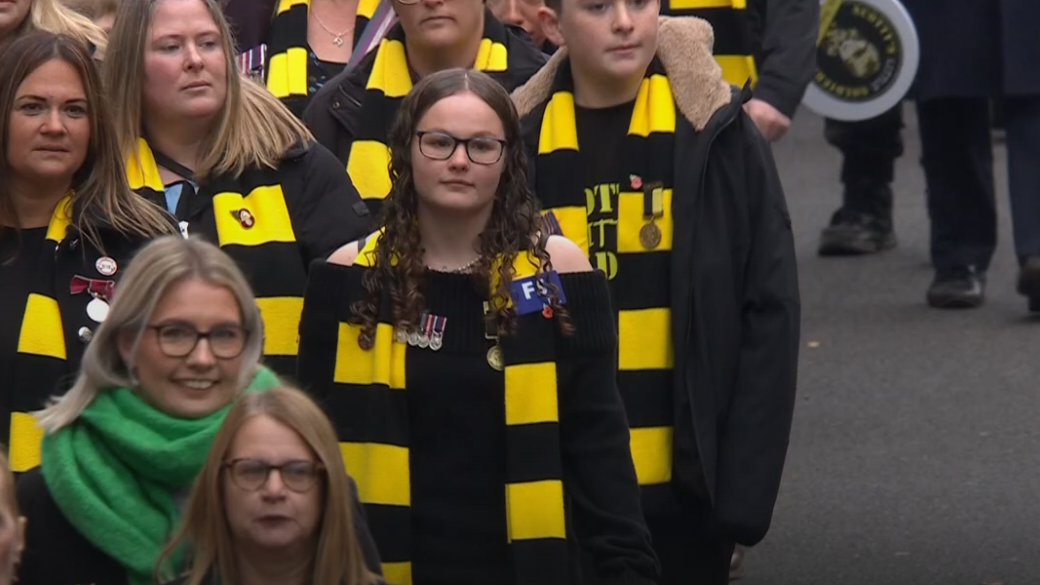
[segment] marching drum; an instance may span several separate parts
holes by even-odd
[[[856,121],[873,118],[896,106],[908,93],[918,69],[920,54],[918,36],[910,15],[899,0],[821,0],[821,22],[817,45],[817,71],[804,96],[803,103],[818,114],[837,120]]]

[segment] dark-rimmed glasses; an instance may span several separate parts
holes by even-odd
[[[207,332],[201,332],[188,325],[180,324],[163,324],[159,325],[149,325],[148,329],[156,331],[159,347],[165,356],[175,358],[184,358],[191,354],[196,347],[200,339],[206,339],[214,356],[221,359],[234,359],[243,353],[248,336],[248,331],[241,326],[233,325],[224,325],[218,326]]]
[[[470,161],[480,165],[489,165],[497,163],[502,157],[507,141],[492,137],[480,136],[467,139],[458,138],[442,132],[421,131],[416,133],[419,140],[419,150],[426,157],[433,160],[442,161],[447,160],[453,155],[460,144],[463,146]]]
[[[246,458],[240,458],[225,462],[224,466],[228,471],[232,481],[237,487],[247,491],[256,491],[262,488],[268,481],[272,471],[277,470],[283,483],[289,490],[300,493],[310,490],[324,473],[324,467],[318,462],[306,460],[291,460],[278,465],[272,464],[262,460]]]

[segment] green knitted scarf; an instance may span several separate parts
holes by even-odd
[[[125,567],[130,585],[152,585],[155,560],[178,523],[180,514],[173,500],[175,493],[188,489],[202,468],[216,434],[231,405],[202,419],[182,419],[172,417],[148,405],[133,391],[127,388],[102,390],[73,424],[43,437],[41,473],[54,500],[69,522],[91,543]],[[245,391],[259,391],[280,385],[277,375],[262,367]]]

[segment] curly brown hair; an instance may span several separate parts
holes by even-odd
[[[569,335],[574,331],[568,313],[559,301],[559,289],[547,278],[553,267],[545,248],[547,237],[536,200],[527,183],[527,166],[518,114],[506,90],[488,75],[475,70],[457,68],[437,72],[421,79],[403,101],[389,134],[391,191],[385,200],[380,223],[383,227],[373,266],[363,277],[367,297],[351,306],[356,323],[363,328],[358,341],[365,349],[373,345],[383,287],[388,286],[394,326],[411,331],[426,307],[422,291],[426,269],[417,218],[418,196],[412,173],[411,147],[419,122],[431,107],[445,98],[469,92],[481,99],[499,116],[505,131],[505,162],[488,223],[479,237],[480,257],[471,272],[475,289],[489,299],[491,308],[488,317],[496,325],[500,335],[515,333],[516,314],[510,302],[509,287],[515,274],[514,261],[520,253],[527,253],[538,267],[536,278],[544,288],[561,332]],[[490,283],[492,270],[497,270],[497,287],[492,292]]]

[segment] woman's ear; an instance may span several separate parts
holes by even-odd
[[[133,359],[134,347],[136,340],[135,336],[125,329],[116,333],[116,338],[117,346],[122,362],[126,365],[128,370],[132,370],[134,361]]]

